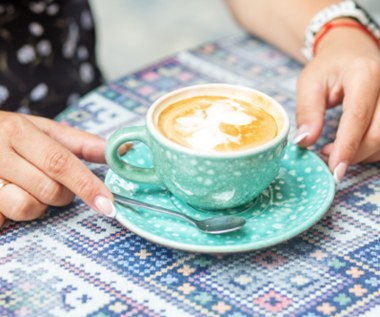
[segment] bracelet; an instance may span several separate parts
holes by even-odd
[[[324,25],[322,29],[317,35],[314,42],[312,49],[312,55],[314,56],[316,53],[317,48],[322,38],[332,29],[336,27],[351,27],[360,30],[369,36],[376,45],[380,48],[380,40],[376,38],[376,36],[365,27],[363,25],[359,24],[355,21],[349,22],[334,22],[334,21],[328,23]]]
[[[378,40],[380,40],[380,26],[371,18],[370,14],[353,0],[346,0],[337,4],[331,5],[317,13],[312,19],[305,32],[305,38],[304,47],[301,51],[307,60],[311,60],[313,56],[313,49],[317,34],[321,31],[326,24],[338,18],[351,18],[358,22],[361,25]]]

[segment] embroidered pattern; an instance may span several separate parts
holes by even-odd
[[[124,228],[115,220],[102,217],[90,210],[78,199],[66,208],[50,208],[45,217],[29,223],[9,223],[0,233],[0,316],[6,316],[231,316],[235,317],[252,316],[358,316],[369,311],[379,311],[380,279],[379,255],[380,164],[351,167],[331,208],[324,218],[308,231],[289,241],[268,249],[226,256],[210,256],[176,251],[145,240]],[[153,100],[173,89],[198,83],[223,82],[247,85],[259,89],[272,96],[285,106],[290,113],[294,113],[296,79],[302,67],[277,51],[253,38],[237,36],[201,46],[192,51],[180,53],[98,89],[60,115],[58,119],[62,122],[106,136],[119,126],[143,123],[142,117]],[[314,149],[333,137],[340,111],[333,110],[328,112],[326,128],[319,144]],[[107,171],[105,166],[88,165],[101,179]],[[134,191],[133,185],[126,183],[127,190]],[[39,28],[33,25],[33,32],[39,32]]]

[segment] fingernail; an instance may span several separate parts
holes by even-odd
[[[346,162],[340,162],[335,168],[333,172],[333,176],[336,183],[338,184],[342,181],[344,177],[348,167],[348,163]]]
[[[102,214],[112,218],[115,217],[116,213],[116,209],[111,200],[103,196],[96,196],[94,203],[95,206],[98,211]]]
[[[124,155],[128,150],[132,148],[133,144],[131,143],[126,143],[122,145],[121,145],[119,149],[119,155]]]
[[[300,143],[302,141],[307,137],[310,135],[309,129],[307,125],[301,125],[297,130],[293,138],[293,143],[296,144]]]

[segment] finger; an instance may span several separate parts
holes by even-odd
[[[8,152],[10,153],[2,153],[1,165],[7,167],[1,169],[1,178],[6,179],[12,183],[17,185],[24,190],[36,198],[44,204],[55,206],[64,206],[70,203],[74,199],[74,194],[62,185],[49,177],[40,170],[21,157],[14,153]]]
[[[90,162],[101,163],[105,163],[105,140],[98,136],[72,127],[66,126],[57,122],[44,118],[29,115],[25,115],[26,118],[52,138],[60,143],[80,158]]]
[[[380,161],[380,151],[377,152],[366,158],[361,161],[363,163],[371,163]]]
[[[122,145],[121,145],[118,152],[120,156],[124,155],[127,152],[133,147],[133,144],[131,143],[126,143]]]
[[[4,224],[6,219],[4,215],[0,213],[0,229]]]
[[[353,165],[354,164],[364,161],[372,156],[378,152],[380,148],[380,135],[379,131],[380,115],[380,103],[378,99],[377,106],[375,110],[372,119],[371,123],[365,134],[359,147],[352,161]]]
[[[334,145],[333,143],[328,143],[330,144],[326,144],[321,150],[321,154],[323,154],[325,156],[330,156],[332,150]]]
[[[327,103],[326,103],[328,91],[326,86],[321,81],[314,77],[313,73],[305,71],[300,76],[297,87],[297,102],[296,117],[298,129],[294,138],[294,142],[299,144],[300,146],[305,147],[315,143],[320,136],[323,128],[324,118]]]
[[[115,212],[115,208],[113,204],[113,197],[109,190],[101,180],[94,175],[77,157],[62,145],[48,136],[40,130],[35,127],[31,122],[27,123],[23,122],[21,127],[15,127],[14,137],[10,139],[11,145],[15,151],[45,173],[48,176],[66,187],[81,198],[86,204],[105,215],[114,216]]]
[[[16,185],[11,183],[9,183],[0,189],[0,210],[3,216],[9,219],[16,221],[23,221],[32,220],[41,217],[44,213],[47,208],[45,204],[40,203],[38,200]]]
[[[329,161],[329,168],[334,171],[339,166],[340,172],[340,176],[343,177],[348,165],[352,162],[360,145],[361,141],[369,126],[373,115],[378,97],[378,93],[380,88],[380,80],[373,80],[374,77],[369,76],[368,72],[363,71],[364,65],[360,64],[361,68],[357,69],[358,65],[354,65],[352,72],[348,77],[343,80],[343,84],[345,95],[343,102],[343,111],[338,128],[336,137]],[[357,74],[352,77],[352,73]]]

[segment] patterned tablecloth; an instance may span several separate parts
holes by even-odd
[[[380,316],[380,265],[379,261],[380,239],[380,163],[351,167],[338,192],[331,208],[317,224],[296,238],[271,248],[225,256],[200,255],[169,249],[147,241],[127,230],[115,220],[95,214],[79,199],[66,208],[51,208],[43,219],[26,223],[9,223],[0,232],[0,316],[179,316],[308,316]],[[140,123],[149,105],[161,95],[178,87],[207,82],[224,82],[245,85],[259,89],[272,96],[285,106],[293,118],[295,103],[295,83],[301,67],[281,53],[253,38],[242,36],[236,36],[205,45],[170,57],[100,88],[84,97],[79,104],[72,107],[58,118],[68,124],[105,136],[118,127]],[[323,137],[314,150],[333,137],[339,115],[339,109],[329,112]],[[91,169],[103,178],[107,170],[106,166],[90,165]]]

